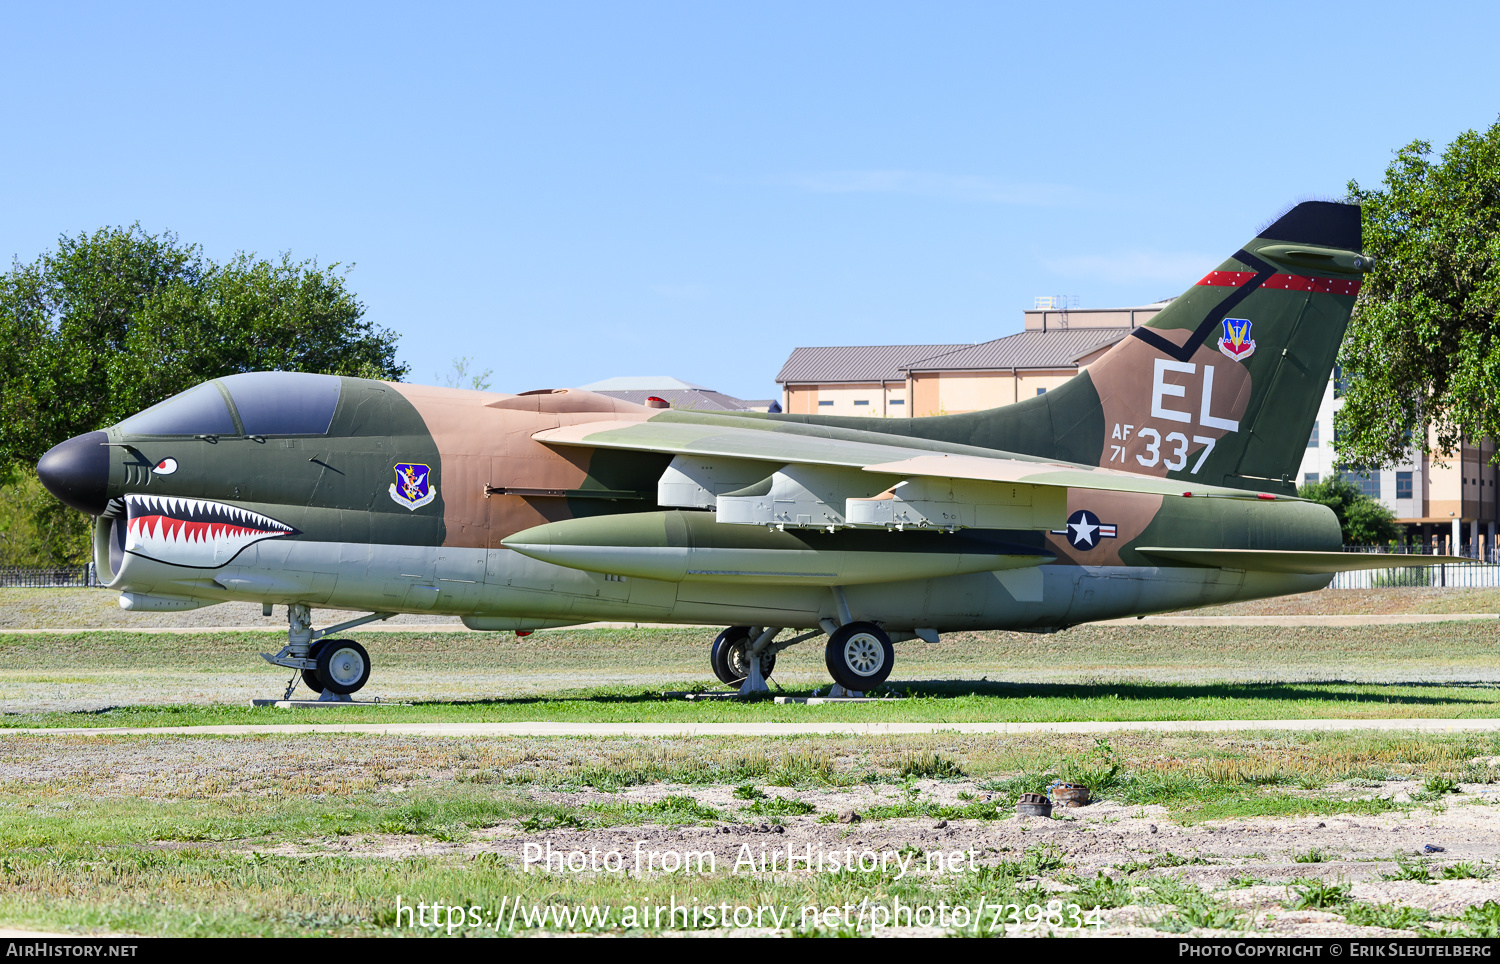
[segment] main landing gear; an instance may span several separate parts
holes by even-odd
[[[729,627],[720,633],[711,645],[710,664],[715,676],[725,684],[738,687],[742,696],[767,691],[766,680],[774,670],[777,652],[825,633],[829,637],[825,649],[825,665],[836,686],[835,693],[860,694],[873,690],[888,679],[894,666],[894,642],[917,638],[937,642],[935,630],[924,629],[888,634],[877,622],[853,620],[841,587],[833,587],[838,618],[827,617],[820,620],[820,628],[784,641],[776,641],[780,627]]]
[[[299,679],[311,690],[320,694],[319,701],[350,701],[350,695],[361,689],[369,679],[372,663],[369,653],[358,643],[352,640],[328,639],[324,637],[371,622],[391,618],[395,613],[379,612],[317,631],[311,628],[309,607],[303,604],[288,605],[288,643],[277,655],[261,654],[270,664],[292,669],[293,673],[282,699],[290,699]]]
[[[751,675],[749,651],[761,633],[749,627],[729,627],[719,634],[711,646],[710,663],[715,676],[723,683],[734,686],[741,686]],[[776,658],[775,653],[763,651],[759,658],[759,673],[763,680],[769,678],[774,670]]]
[[[852,692],[865,692],[875,689],[889,677],[894,665],[894,652],[891,638],[878,625],[868,622],[853,622],[840,627],[831,634],[825,648],[825,666],[835,682]]]

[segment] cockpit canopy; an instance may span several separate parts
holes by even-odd
[[[237,436],[280,436],[323,435],[328,431],[339,399],[342,384],[338,376],[292,372],[255,372],[231,375],[195,386],[119,423],[119,432],[132,436]]]

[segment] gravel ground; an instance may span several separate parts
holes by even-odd
[[[1237,931],[1296,937],[1372,936],[1402,932],[1350,925],[1336,912],[1290,909],[1298,882],[1317,879],[1350,886],[1353,901],[1420,908],[1447,917],[1500,897],[1500,878],[1436,880],[1442,869],[1463,862],[1493,867],[1500,858],[1500,822],[1494,817],[1498,791],[1493,785],[1463,784],[1437,804],[1377,815],[1246,819],[1179,825],[1164,808],[1103,800],[1044,819],[1013,816],[993,821],[908,818],[829,822],[826,817],[917,800],[948,806],[989,798],[980,781],[961,778],[827,788],[763,788],[768,797],[794,799],[815,808],[814,814],[780,818],[783,830],[744,812],[730,785],[651,784],[613,792],[494,785],[492,793],[526,795],[585,815],[591,805],[647,804],[680,795],[722,812],[725,819],[692,825],[644,824],[591,829],[529,830],[513,819],[444,841],[423,835],[373,833],[213,845],[314,859],[336,854],[378,861],[490,855],[519,868],[529,843],[564,851],[712,853],[718,873],[728,873],[745,854],[881,852],[966,853],[957,870],[940,870],[913,863],[912,874],[962,874],[1043,848],[1054,849],[1064,866],[1038,873],[1032,880],[1064,901],[1081,880],[1102,873],[1140,887],[1140,904],[1104,910],[1102,935],[1169,936],[1156,927],[1172,910],[1147,896],[1146,885],[1159,876],[1189,883],[1243,914]],[[0,785],[12,793],[27,788],[58,802],[63,791],[97,799],[275,799],[287,792],[404,794],[437,789],[454,779],[455,760],[502,758],[514,773],[532,767],[548,745],[537,740],[417,740],[396,737],[340,738],[340,753],[330,755],[325,737],[240,739],[81,739],[15,737],[0,764]],[[1408,801],[1423,788],[1413,779],[1336,784],[1318,791],[1336,798],[1377,797]],[[1434,880],[1387,880],[1399,862],[1425,861]],[[830,757],[859,755],[862,745],[830,743],[823,748]],[[891,934],[919,933],[921,929],[893,928]],[[1195,931],[1201,936],[1226,936],[1220,931]],[[1423,849],[1444,848],[1424,858]]]

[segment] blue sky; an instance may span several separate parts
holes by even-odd
[[[241,250],[345,264],[373,322],[397,330],[413,381],[439,381],[456,355],[472,357],[503,391],[575,385],[617,375],[670,374],[742,397],[772,397],[780,364],[796,345],[982,341],[1015,331],[1035,295],[1074,294],[1083,308],[1143,303],[1180,292],[1294,200],[1341,196],[1349,178],[1377,184],[1394,148],[1421,137],[1440,148],[1464,129],[1489,127],[1500,114],[1499,6],[1480,4],[1317,4],[1259,7],[1189,4],[819,4],[27,4],[7,3],[7,55],[0,63],[6,97],[0,254],[31,261],[64,234],[139,221],[147,231],[170,229],[219,260]]]

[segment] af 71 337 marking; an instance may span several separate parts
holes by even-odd
[[[1187,467],[1190,446],[1202,446],[1189,473],[1197,474],[1216,445],[1217,437],[1194,435],[1190,439],[1184,432],[1172,431],[1165,434],[1158,428],[1117,422],[1114,426],[1109,461],[1126,463],[1126,444],[1134,433],[1136,438],[1145,441],[1145,452],[1135,454],[1135,460],[1141,467],[1150,468],[1160,464],[1170,471],[1180,471]],[[1157,358],[1153,361],[1153,378],[1151,394],[1151,416],[1169,421],[1192,424],[1193,418],[1190,412],[1166,407],[1164,400],[1168,397],[1187,398],[1187,386],[1165,381],[1167,372],[1195,375],[1198,367],[1196,363]],[[1205,363],[1202,374],[1201,402],[1198,414],[1198,424],[1204,428],[1237,433],[1240,421],[1212,415],[1214,367]],[[1166,442],[1170,452],[1164,456],[1162,446]]]

